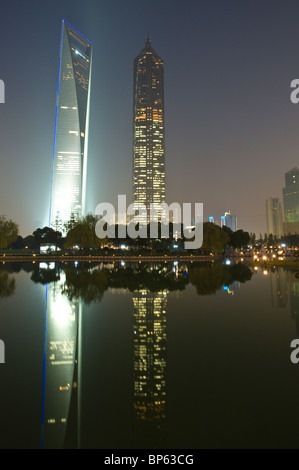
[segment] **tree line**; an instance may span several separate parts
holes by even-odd
[[[41,245],[53,245],[58,248],[68,250],[76,248],[82,250],[108,250],[112,243],[115,248],[125,245],[130,249],[147,252],[153,251],[157,252],[180,251],[184,251],[184,243],[187,239],[183,236],[183,225],[180,238],[175,238],[174,227],[171,223],[169,226],[169,237],[164,239],[161,235],[163,231],[160,223],[158,229],[158,238],[153,239],[149,238],[142,238],[138,237],[135,239],[119,237],[119,226],[115,225],[115,238],[111,239],[99,239],[96,234],[95,228],[98,220],[94,215],[89,214],[77,220],[73,214],[69,222],[63,225],[57,222],[51,227],[45,227],[36,229],[32,234],[23,238],[19,233],[19,228],[17,224],[4,216],[0,216],[0,249],[22,250],[26,249],[33,250],[39,250]],[[191,251],[202,254],[208,254],[212,252],[216,254],[221,254],[228,247],[235,249],[240,249],[255,241],[255,235],[242,230],[233,231],[227,227],[221,227],[212,223],[204,222],[203,227],[203,244],[201,249]]]

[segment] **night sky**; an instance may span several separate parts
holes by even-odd
[[[204,202],[204,218],[213,215],[217,218],[228,210],[237,215],[239,227],[257,234],[266,232],[265,201],[269,196],[282,198],[285,172],[299,165],[299,105],[290,103],[291,81],[299,76],[299,0],[150,0],[95,0],[50,0],[2,0],[0,13],[1,77],[6,87],[6,104],[0,104],[0,212],[19,223],[22,236],[30,234],[38,226],[44,226],[48,219],[61,22],[64,17],[94,44],[93,59],[87,189],[88,211],[93,212],[100,201],[116,204],[118,194],[126,194],[131,203],[132,163],[133,61],[144,46],[146,35],[150,34],[153,47],[165,62],[166,182],[167,202]]]

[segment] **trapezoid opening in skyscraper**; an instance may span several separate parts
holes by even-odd
[[[53,156],[49,226],[57,226],[58,222],[62,224],[67,223],[71,217],[80,218],[85,213],[86,183],[88,140],[90,97],[90,85],[92,62],[92,43],[64,19],[62,23],[56,108]]]
[[[160,204],[165,203],[166,196],[165,183],[165,134],[164,111],[164,63],[152,47],[150,39],[148,35],[145,47],[134,60],[133,107],[133,197],[134,210],[138,210],[139,205],[145,206],[148,215],[140,215],[140,223],[148,223],[148,216],[151,206],[158,210]]]

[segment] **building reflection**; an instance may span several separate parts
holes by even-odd
[[[295,320],[297,337],[299,338],[299,279],[295,278],[291,283],[290,288],[290,300],[291,316],[294,321]]]
[[[271,294],[272,304],[274,308],[285,308],[288,304],[288,283],[287,272],[283,269],[279,271],[270,271],[270,282]]]
[[[80,383],[80,339],[79,335],[82,312],[82,302],[78,300],[70,301],[68,297],[62,293],[62,288],[65,282],[65,273],[61,272],[59,281],[47,285],[44,363],[43,388],[42,433],[41,448],[51,448],[80,447],[79,431],[80,427],[79,387]]]
[[[164,438],[166,421],[166,399],[167,395],[166,386],[166,363],[167,341],[167,322],[166,311],[168,290],[163,290],[156,292],[152,292],[147,289],[140,289],[133,292],[133,329],[134,365],[134,409],[135,413],[134,428],[134,442],[137,448],[146,448],[149,442],[153,443],[154,447],[159,448],[162,444]]]
[[[234,296],[237,290],[240,289],[240,282],[236,281],[235,281],[228,285],[224,285],[223,287],[223,291],[230,295]]]
[[[281,269],[277,271],[276,270],[270,271],[270,281],[272,304],[275,309],[282,308],[290,307],[291,318],[295,321],[297,337],[299,337],[299,278],[296,277],[294,271],[285,269]]]

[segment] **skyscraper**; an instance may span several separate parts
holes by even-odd
[[[229,228],[233,231],[236,231],[237,229],[237,217],[229,212],[225,212],[224,216],[221,216],[221,227],[225,226]]]
[[[299,222],[299,169],[296,167],[291,170],[285,174],[285,181],[286,185],[283,189],[283,195],[285,218],[286,222]]]
[[[278,198],[271,198],[271,197],[266,200],[266,208],[267,228],[267,232],[269,236],[271,234],[275,237],[280,238],[282,234],[282,209],[280,201]]]
[[[140,204],[145,206],[148,216],[151,204],[158,210],[159,205],[165,202],[165,137],[164,114],[164,65],[162,60],[152,48],[150,38],[148,37],[144,48],[134,61],[133,120],[133,202],[136,210]],[[140,215],[140,223],[147,223],[149,219],[144,216]]]
[[[62,20],[62,27],[56,109],[51,192],[50,213],[50,225],[55,225],[59,219],[62,223],[69,221],[72,214],[77,218],[81,217],[84,213],[85,205],[88,138],[90,96],[90,82],[92,59],[92,44],[87,39],[65,20]]]

